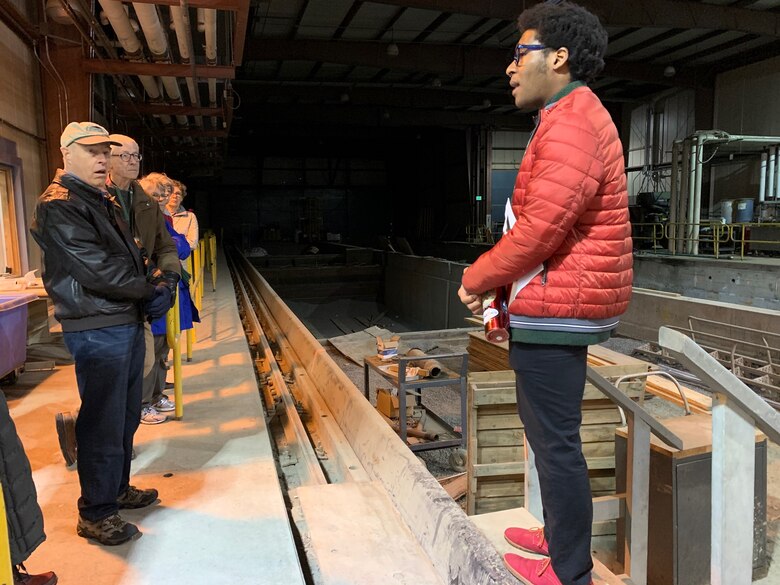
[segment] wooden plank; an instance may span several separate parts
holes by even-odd
[[[467,491],[467,477],[465,471],[448,477],[439,478],[439,482],[447,493],[456,501],[465,495]]]
[[[420,585],[444,585],[412,533],[406,528],[387,494],[377,482],[350,483],[300,487],[290,492],[291,500],[298,503],[307,529],[307,558],[316,565],[319,581],[325,585],[361,585],[369,583],[413,582]]]
[[[474,464],[474,477],[481,477],[498,475],[521,474],[525,471],[523,462],[510,462],[506,463],[486,464]],[[604,457],[598,457],[588,460],[588,465],[589,469],[614,469],[615,461],[614,456],[610,457],[606,456]]]

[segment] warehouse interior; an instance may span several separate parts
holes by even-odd
[[[518,41],[517,16],[534,2],[439,0],[0,0],[0,62],[7,75],[0,99],[0,231],[0,385],[32,466],[48,537],[26,563],[31,573],[54,570],[62,582],[134,584],[152,582],[321,584],[404,583],[518,583],[503,565],[505,523],[539,525],[533,462],[519,420],[506,342],[494,345],[457,296],[464,270],[501,238],[506,205],[536,121],[515,107],[505,71]],[[603,73],[590,86],[609,112],[623,142],[633,243],[633,294],[614,338],[589,350],[582,439],[594,498],[594,582],[616,584],[780,583],[780,257],[780,0],[590,0],[580,3],[598,16],[610,36]],[[60,133],[72,121],[90,121],[137,140],[142,175],[159,171],[186,184],[185,206],[197,216],[203,238],[191,265],[201,323],[177,340],[169,374],[180,410],[165,425],[139,428],[133,472],[140,484],[160,488],[162,505],[132,516],[144,529],[144,538],[110,550],[88,545],[75,534],[77,467],[63,464],[54,423],[55,413],[79,410],[74,368],[41,282],[42,255],[30,233],[36,202],[62,164]],[[402,358],[394,372],[369,357],[384,352]],[[421,379],[408,379],[404,364],[422,369]],[[0,584],[5,561],[0,537]]]

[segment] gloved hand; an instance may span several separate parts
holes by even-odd
[[[151,322],[163,317],[173,305],[173,300],[170,290],[166,284],[160,284],[155,287],[154,296],[149,300],[144,303],[144,310],[148,320]]]
[[[170,271],[164,271],[162,275],[162,280],[161,284],[166,285],[169,289],[171,293],[172,297],[171,304],[175,303],[175,296],[177,291],[177,287],[180,277],[176,272]]]

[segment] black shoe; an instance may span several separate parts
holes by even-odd
[[[106,546],[113,546],[122,544],[132,539],[142,535],[136,526],[123,520],[117,513],[110,516],[95,522],[88,521],[79,516],[77,527],[77,534],[85,538],[92,539]]]
[[[32,575],[27,572],[23,565],[20,565],[19,568],[13,566],[13,585],[56,585],[58,581],[56,574],[52,572]]]
[[[62,412],[55,415],[56,427],[60,449],[67,466],[72,466],[77,461],[77,443],[75,430],[76,422],[76,418],[72,412]]]
[[[158,498],[158,491],[155,489],[148,489],[144,490],[129,486],[125,493],[116,499],[120,509],[136,509],[148,506],[156,502]]]

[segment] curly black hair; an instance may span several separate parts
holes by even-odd
[[[604,68],[604,58],[608,42],[608,34],[596,16],[581,6],[564,0],[553,0],[538,4],[522,12],[518,18],[518,27],[521,33],[529,29],[536,30],[539,41],[550,48],[557,49],[565,46],[569,52],[569,65],[572,79],[591,83]]]

